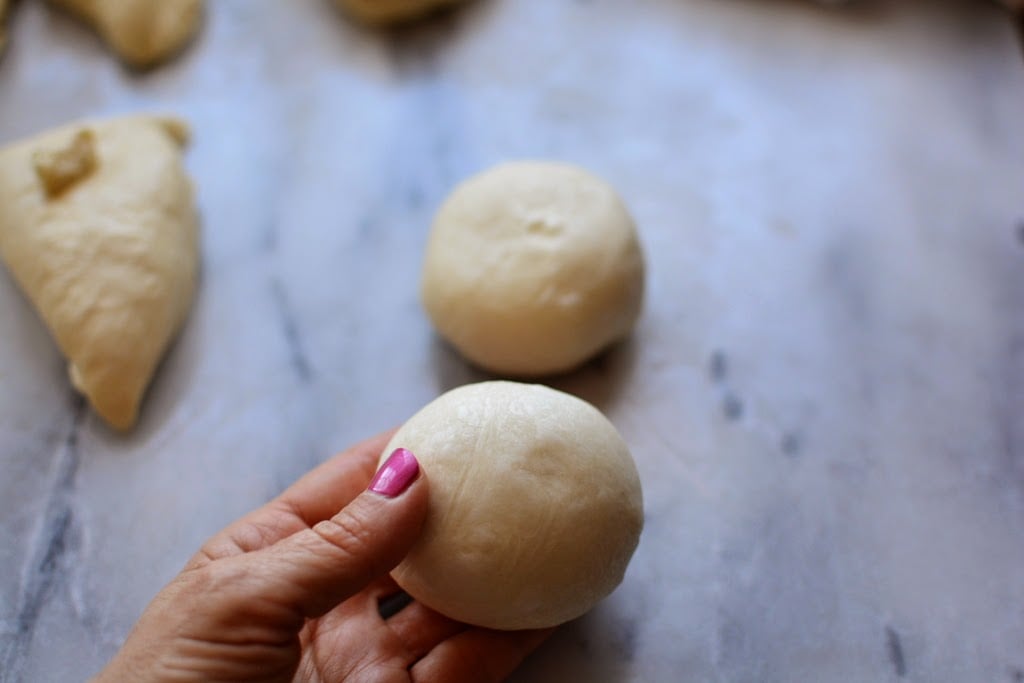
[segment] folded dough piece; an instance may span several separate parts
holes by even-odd
[[[141,399],[166,348],[182,324],[193,300],[198,263],[198,230],[192,187],[181,162],[181,149],[189,135],[184,123],[171,119],[138,116],[65,126],[0,150],[0,255],[43,319],[69,363],[69,377],[103,419],[120,430],[135,424]]]
[[[337,4],[345,11],[358,20],[371,25],[385,25],[406,22],[423,16],[446,6],[453,5],[464,0],[336,0]]]
[[[127,64],[140,68],[149,67],[176,53],[197,31],[203,12],[203,0],[50,0],[53,4],[69,9],[94,27]]]

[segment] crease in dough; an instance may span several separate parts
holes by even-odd
[[[196,33],[204,11],[203,0],[49,0],[55,5],[71,11],[92,26],[115,51],[124,62],[136,68],[148,68],[179,52]]]
[[[198,224],[191,184],[182,165],[181,152],[188,130],[182,121],[146,116],[133,116],[91,123],[74,123],[0,149],[0,256],[45,323],[68,362],[70,379],[102,418],[116,429],[128,429],[136,422],[140,402],[162,356],[186,318],[194,296],[198,266]]]
[[[466,0],[335,0],[337,5],[344,11],[357,20],[370,25],[381,26],[398,24],[408,22],[425,16],[446,7],[455,5]]]

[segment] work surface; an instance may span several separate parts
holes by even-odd
[[[1024,64],[1009,16],[984,2],[891,1],[842,10],[783,0],[488,0],[408,30],[377,34],[349,24],[324,1],[216,0],[201,38],[180,59],[145,76],[126,74],[84,28],[38,2],[18,5],[0,70],[0,142],[79,117],[151,110],[181,114],[195,127],[187,164],[196,181],[203,228],[203,277],[195,308],[148,394],[139,426],[126,437],[108,431],[73,395],[54,344],[7,274],[0,279],[0,680],[68,681],[86,678],[111,656],[146,603],[208,535],[269,497],[337,449],[400,422],[443,390],[484,377],[435,339],[416,298],[420,259],[432,213],[456,181],[501,159],[552,158],[581,163],[617,186],[637,219],[649,266],[647,308],[632,340],[576,373],[552,382],[603,408],[631,445],[645,486],[646,530],[620,590],[586,617],[561,629],[515,678],[519,682],[1023,681],[1024,669]]]

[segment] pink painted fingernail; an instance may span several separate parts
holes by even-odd
[[[396,497],[406,490],[416,478],[419,472],[419,464],[412,452],[404,448],[397,448],[386,460],[374,476],[369,486],[369,490],[383,495],[389,498]]]

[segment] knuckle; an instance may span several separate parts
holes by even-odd
[[[370,555],[373,535],[371,527],[367,519],[349,509],[345,509],[334,517],[320,522],[312,527],[314,533],[333,548],[351,558],[361,558]]]
[[[244,563],[220,560],[211,562],[188,572],[182,575],[184,591],[189,595],[197,597],[215,597],[221,600],[227,599],[235,595],[249,584],[251,578]]]

